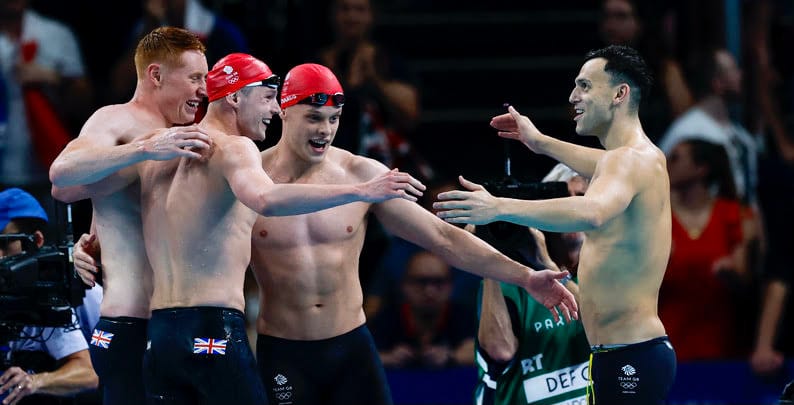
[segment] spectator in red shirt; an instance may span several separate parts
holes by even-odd
[[[668,157],[668,167],[671,189],[672,221],[672,244],[671,255],[660,291],[659,313],[680,361],[729,358],[734,358],[740,355],[739,343],[735,337],[737,328],[737,311],[735,298],[739,286],[747,279],[746,243],[742,206],[737,198],[725,150],[722,146],[700,140],[687,140],[676,145]]]

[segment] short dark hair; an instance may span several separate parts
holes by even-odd
[[[610,76],[613,85],[619,82],[624,82],[628,83],[632,90],[629,102],[629,106],[631,110],[636,111],[639,107],[641,101],[644,96],[648,94],[653,83],[653,77],[646,63],[639,53],[634,49],[630,47],[621,45],[611,45],[604,48],[590,51],[585,55],[584,62],[598,58],[604,58],[607,62],[604,69]]]

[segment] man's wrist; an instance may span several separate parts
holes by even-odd
[[[30,375],[31,379],[31,394],[38,392],[41,388],[43,382],[42,379],[44,374],[47,374],[45,373],[32,373],[31,371]]]

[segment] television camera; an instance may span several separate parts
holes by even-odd
[[[482,226],[476,226],[475,235],[479,237],[510,258],[529,267],[537,267],[534,240],[527,227],[503,221],[498,221]],[[497,197],[511,198],[525,200],[534,200],[558,198],[569,196],[567,182],[523,182],[513,176],[511,170],[510,146],[508,141],[505,141],[505,176],[499,180],[484,181],[482,185],[488,192]]]
[[[81,305],[87,287],[76,277],[71,257],[73,246],[71,235],[71,221],[69,221],[67,233],[63,243],[38,247],[34,235],[21,233],[0,235],[0,244],[4,247],[19,240],[22,246],[21,253],[0,258],[0,345],[18,339],[23,328],[27,326],[46,327],[65,327],[73,324],[72,308]]]

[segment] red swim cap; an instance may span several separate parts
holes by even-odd
[[[340,105],[344,103],[338,101],[341,97],[331,97],[335,95],[342,95],[341,99],[343,99],[343,90],[341,85],[331,70],[324,66],[317,64],[302,64],[295,67],[288,72],[285,78],[281,94],[281,108],[284,109],[296,104],[300,101],[315,94],[324,94],[328,96],[323,105]]]
[[[277,89],[279,83],[279,79],[264,62],[248,54],[240,53],[232,53],[220,59],[213,67],[208,74],[207,81],[207,90],[209,103],[230,94],[246,86],[251,86],[262,85]]]

